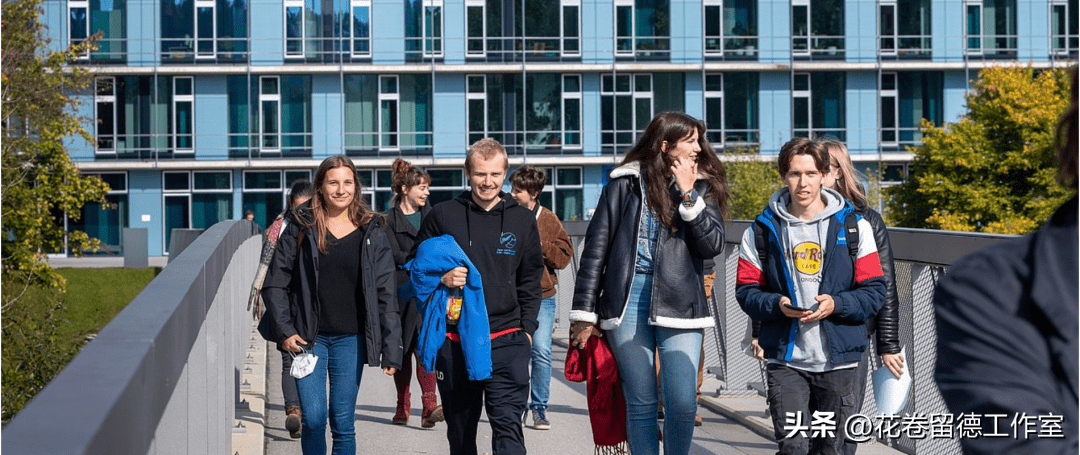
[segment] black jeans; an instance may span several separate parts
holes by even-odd
[[[482,381],[469,381],[464,354],[460,343],[447,340],[440,349],[436,362],[437,380],[447,427],[447,437],[451,455],[474,455],[478,453],[476,444],[477,428],[482,408],[486,411],[492,430],[492,453],[496,455],[524,455],[526,452],[521,421],[527,406],[530,391],[529,384],[530,345],[526,333],[519,331],[501,336],[491,341],[492,375],[490,379]]]
[[[300,406],[299,393],[296,384],[296,380],[291,376],[292,356],[288,351],[280,351],[282,358],[282,389],[286,411],[289,406]]]
[[[770,409],[774,426],[774,434],[779,446],[778,454],[810,454],[837,455],[841,453],[844,440],[844,423],[854,411],[854,381],[857,369],[851,368],[821,372],[808,372],[777,364],[768,364],[767,369],[768,393]],[[833,428],[831,434],[815,434],[813,415],[815,411],[832,413]],[[800,431],[794,431],[797,413],[801,413],[799,424],[810,428]],[[793,413],[790,420],[786,413]]]

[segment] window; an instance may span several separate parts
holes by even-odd
[[[467,180],[463,169],[425,169],[431,177],[430,192],[427,204],[430,206],[456,198],[459,194],[468,189]]]
[[[120,158],[156,159],[173,157],[178,153],[189,159],[193,149],[193,77],[153,76],[117,76],[97,78],[94,83],[94,97],[96,148],[98,154],[114,154]]]
[[[840,59],[844,57],[844,0],[792,0],[792,54],[796,57],[808,57],[816,59]]]
[[[926,119],[940,126],[943,120],[943,72],[903,72],[899,73],[887,72],[881,74],[881,141],[883,149],[902,150],[904,146],[918,144],[921,140],[920,122]]]
[[[467,78],[467,106],[468,144],[472,144],[481,139],[488,136],[487,105],[487,77],[483,75],[469,75]]]
[[[219,222],[232,218],[232,173],[228,171],[166,171],[162,173],[163,185],[163,222],[165,248],[168,249],[173,229],[206,229]]]
[[[601,139],[603,150],[618,153],[632,145],[638,133],[643,130],[651,120],[653,113],[653,93],[652,74],[603,74],[601,80]]]
[[[539,196],[539,203],[553,212],[563,221],[574,221],[583,219],[583,183],[581,167],[558,167],[554,169],[548,168],[544,169],[546,180],[544,189]]]
[[[744,147],[759,144],[759,131],[757,127],[758,74],[747,72],[719,74],[705,74],[705,117],[708,139],[717,150],[726,149],[730,147]]]
[[[88,31],[90,26],[89,16],[88,12],[89,8],[89,0],[68,0],[69,34],[69,41],[72,45],[80,43],[89,37]],[[89,54],[83,54],[79,58],[88,58]]]
[[[428,155],[432,153],[432,119],[431,106],[432,77],[428,74],[374,75],[344,75],[345,115],[345,152],[353,156],[398,156],[402,154]]]
[[[167,63],[190,62],[202,60],[237,61],[246,61],[247,41],[247,2],[239,0],[161,0],[161,47],[162,61]]]
[[[524,37],[524,51],[531,57],[580,56],[580,40],[579,25],[580,0],[523,0],[524,14],[515,14],[515,36]]]
[[[521,154],[524,140],[523,84],[523,74],[509,74],[473,75],[467,76],[467,119],[469,144],[484,137],[491,137],[502,143],[510,155]]]
[[[176,152],[194,153],[193,140],[194,134],[193,130],[194,112],[193,77],[174,77],[173,86],[172,148]]]
[[[1050,17],[1051,48],[1053,56],[1071,58],[1076,58],[1078,47],[1080,47],[1078,31],[1078,15],[1080,9],[1078,0],[1051,0],[1050,6],[1051,10]]]
[[[845,104],[846,74],[842,72],[817,72],[813,73],[794,73],[793,78],[793,134],[797,137],[817,137],[826,135],[833,136],[842,141],[846,138],[845,129]]]
[[[259,148],[260,153],[281,153],[281,129],[280,125],[281,119],[281,99],[279,89],[279,78],[275,76],[262,76],[259,80],[259,133],[260,137]]]
[[[285,57],[303,57],[305,53],[306,22],[305,17],[304,4],[303,0],[284,0],[285,40]]]
[[[361,189],[361,196],[369,207],[375,211],[384,212],[390,208],[393,195],[392,182],[393,178],[391,170],[382,169],[378,170],[366,169],[358,169],[357,174],[360,180]]]
[[[503,48],[502,31],[502,0],[465,0],[466,10],[466,36],[467,40],[466,51],[466,57],[484,57],[490,52],[494,53],[499,57]]]
[[[399,122],[398,111],[399,98],[398,91],[398,76],[379,76],[379,114],[380,136],[380,147],[384,149],[398,149],[398,126]]]
[[[669,0],[615,0],[615,56],[664,57],[668,56],[670,47],[670,33]]]
[[[582,145],[582,102],[581,79],[581,75],[562,75],[563,87],[562,97],[563,101],[563,147],[569,149],[580,149]]]
[[[242,212],[249,210],[253,211],[255,215],[255,222],[265,229],[284,209],[287,205],[287,191],[293,182],[299,179],[311,180],[311,171],[307,169],[292,169],[294,170],[250,171],[243,171],[243,179]]]
[[[757,32],[756,2],[749,0],[704,0],[704,52],[707,57],[753,58],[757,56],[758,41]]]
[[[81,59],[88,59],[96,62],[115,63],[121,63],[125,61],[127,52],[126,39],[126,27],[127,23],[126,2],[110,0],[69,0],[67,9],[69,29],[69,43],[79,43],[95,33],[102,32],[102,37],[97,42],[97,49],[81,56]]]
[[[100,240],[102,248],[95,253],[87,251],[83,253],[92,254],[115,255],[122,254],[123,228],[128,227],[128,197],[127,176],[126,172],[109,172],[101,173],[84,174],[84,177],[96,176],[100,178],[110,186],[104,203],[98,201],[88,202],[82,207],[79,218],[67,217],[66,231],[80,231],[85,233],[90,237]]]
[[[117,140],[116,105],[116,79],[111,77],[104,77],[96,80],[95,103],[96,117],[97,153],[116,153]]]
[[[1017,46],[1017,29],[1016,0],[964,0],[965,15],[964,16],[966,36],[966,54],[973,56],[1006,57],[1015,57]]]
[[[437,58],[443,55],[442,35],[443,21],[443,0],[406,0],[405,9],[406,55],[410,59],[427,58]]]
[[[370,57],[371,53],[371,0],[350,0],[351,8],[352,25],[351,29],[352,37],[352,44],[351,48],[353,57]]]

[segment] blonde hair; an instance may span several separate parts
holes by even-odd
[[[508,169],[508,158],[506,150],[500,142],[492,138],[483,138],[473,143],[467,151],[464,165],[466,174],[471,174],[472,168],[472,162],[475,156],[479,155],[484,160],[490,160],[500,154],[504,160],[504,170]]]
[[[853,165],[848,150],[844,144],[836,140],[823,141],[831,159],[837,162],[840,173],[836,183],[836,189],[843,196],[857,206],[865,206],[869,204],[866,196],[859,184],[858,174]]]

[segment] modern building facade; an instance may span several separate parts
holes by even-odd
[[[461,164],[468,144],[484,136],[495,137],[508,146],[512,167],[526,163],[548,168],[550,181],[541,200],[564,219],[588,219],[607,174],[654,113],[678,109],[708,122],[710,139],[721,154],[740,148],[769,157],[794,135],[830,135],[845,140],[861,168],[882,172],[886,184],[902,180],[910,157],[904,146],[919,144],[922,118],[938,124],[959,119],[970,82],[984,66],[1021,63],[1050,68],[1076,61],[1078,45],[1077,0],[45,0],[45,20],[54,47],[102,32],[100,47],[79,60],[97,75],[93,88],[80,96],[80,112],[96,142],[71,139],[69,155],[86,174],[101,175],[112,187],[107,204],[91,204],[66,225],[104,240],[107,254],[119,251],[123,226],[148,228],[150,255],[166,254],[172,228],[204,228],[252,209],[263,227],[284,207],[284,191],[296,178],[309,178],[323,157],[345,152],[358,164],[369,202],[384,210],[391,196],[389,163],[399,155],[425,168],[433,177],[432,202],[449,199],[467,187]]]

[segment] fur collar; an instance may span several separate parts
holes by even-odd
[[[634,161],[617,167],[610,172],[609,178],[614,179],[626,176],[640,177],[640,161]],[[706,180],[706,177],[702,173],[698,173],[696,178],[699,180]]]

